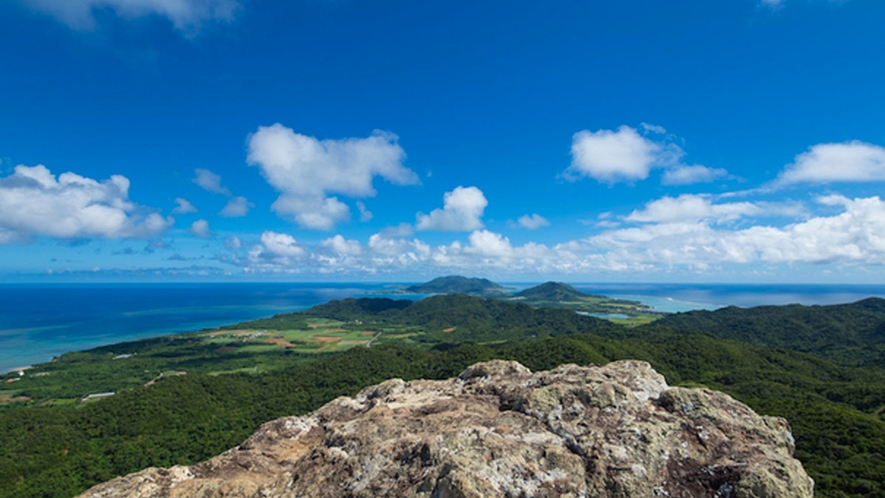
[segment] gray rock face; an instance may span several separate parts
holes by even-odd
[[[812,497],[813,483],[792,455],[794,446],[786,420],[760,416],[725,394],[704,389],[671,388],[646,362],[620,361],[601,367],[562,366],[552,371],[533,373],[516,362],[494,361],[473,365],[456,378],[444,381],[403,381],[396,378],[363,390],[355,398],[340,397],[307,416],[282,418],[265,424],[240,446],[193,467],[152,468],[98,485],[80,496],[91,498],[128,497],[392,497],[465,498],[500,496],[519,497]]]

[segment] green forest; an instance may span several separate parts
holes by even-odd
[[[341,395],[353,395],[363,387],[390,378],[449,378],[473,363],[496,358],[517,360],[536,371],[565,363],[596,364],[627,358],[649,361],[672,385],[705,386],[726,392],[763,414],[788,418],[796,440],[796,454],[816,483],[817,497],[885,497],[885,370],[876,352],[885,328],[885,300],[871,299],[848,305],[811,307],[795,306],[752,308],[676,314],[640,327],[626,327],[561,309],[535,308],[522,304],[452,294],[415,302],[384,299],[353,299],[331,302],[306,311],[228,327],[70,354],[35,369],[41,376],[7,384],[32,401],[5,404],[0,412],[0,497],[68,497],[106,480],[147,467],[197,463],[240,443],[262,423],[282,416],[304,414]],[[307,353],[246,340],[245,331],[291,331],[321,329],[321,337],[381,334],[377,343],[336,352]],[[102,387],[118,394],[95,401],[76,401],[83,392],[98,392]],[[156,375],[163,370],[187,370],[187,375]],[[112,360],[125,352],[134,356]],[[147,376],[155,381],[144,387]]]

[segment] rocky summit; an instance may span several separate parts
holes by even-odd
[[[473,365],[456,378],[442,381],[392,379],[363,390],[355,397],[340,397],[309,415],[279,419],[265,424],[241,445],[198,465],[165,469],[152,468],[98,485],[80,496],[92,498],[127,497],[415,497],[438,498],[510,497],[812,497],[813,483],[793,454],[794,446],[789,427],[784,419],[760,416],[727,395],[706,389],[672,387],[644,361],[619,361],[601,367],[568,365],[536,374],[516,362],[495,361]]]

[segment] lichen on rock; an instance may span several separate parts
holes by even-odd
[[[238,447],[193,467],[152,468],[98,485],[81,495],[85,498],[140,497],[372,497],[475,498],[491,496],[530,497],[632,497],[641,496],[751,498],[813,496],[813,483],[793,456],[793,440],[786,420],[760,416],[725,394],[705,389],[672,388],[644,361],[621,361],[599,366],[564,365],[550,371],[535,373],[513,361],[494,361],[472,365],[456,378],[441,381],[393,379],[364,389],[354,397],[340,397],[307,416],[282,418],[268,423]]]

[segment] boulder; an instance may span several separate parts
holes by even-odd
[[[647,362],[621,361],[602,366],[564,365],[550,371],[533,373],[517,362],[494,361],[473,365],[456,378],[441,381],[393,379],[364,389],[354,397],[340,397],[307,416],[282,418],[265,424],[240,446],[192,467],[152,468],[101,484],[80,495],[85,498],[140,497],[413,497],[436,498],[523,497],[812,497],[814,484],[793,456],[794,443],[787,420],[759,415],[727,395],[707,389],[670,387]]]

